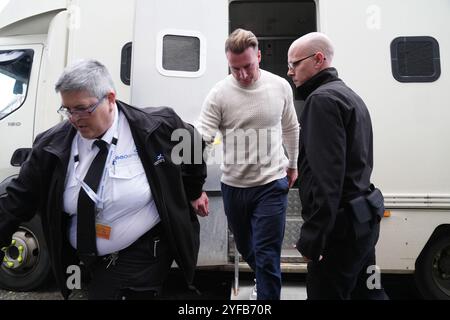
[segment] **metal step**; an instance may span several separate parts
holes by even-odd
[[[306,292],[306,287],[304,283],[297,283],[290,282],[286,283],[283,283],[281,290],[281,300],[306,300],[307,297]],[[250,300],[250,295],[253,289],[254,284],[253,281],[243,280],[239,282],[239,287],[236,293],[232,287],[230,298],[232,300]]]
[[[295,246],[299,237],[300,233],[300,229],[303,223],[303,220],[300,215],[301,209],[301,205],[299,195],[297,189],[290,189],[288,196],[288,205],[286,213],[286,221],[284,238],[282,248],[282,261],[287,262],[302,262],[298,258],[302,256],[290,254],[294,251],[296,251]],[[232,233],[228,232],[229,235],[228,240],[229,240],[228,244],[230,261],[234,261],[234,242]]]
[[[281,269],[282,273],[307,273],[307,264],[304,262],[281,262]],[[211,270],[230,271],[234,271],[234,264],[230,263],[229,264],[217,266],[199,267],[197,268],[204,270]],[[246,262],[239,262],[239,272],[253,272],[249,266]]]

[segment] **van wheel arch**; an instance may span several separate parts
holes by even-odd
[[[47,281],[51,272],[51,267],[48,249],[44,237],[40,216],[37,213],[30,221],[22,223],[12,237],[12,246],[9,247],[5,258],[0,267],[0,287],[8,290],[19,291],[30,291],[39,287]]]
[[[435,299],[450,300],[450,225],[441,225],[435,230],[418,257],[415,264],[415,278],[416,284],[420,292],[425,299]]]

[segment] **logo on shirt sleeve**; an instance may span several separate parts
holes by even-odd
[[[161,153],[156,157],[156,161],[154,162],[154,166],[156,166],[166,161],[165,160],[165,159],[162,153]]]

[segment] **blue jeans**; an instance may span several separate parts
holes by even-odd
[[[256,274],[257,290],[257,300],[279,300],[281,288],[281,274],[280,261],[282,242],[284,237],[288,187],[288,181],[286,177],[271,182],[265,185],[246,188],[233,187],[222,183],[222,194],[229,227],[234,236],[238,251]]]

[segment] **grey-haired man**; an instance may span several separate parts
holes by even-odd
[[[205,164],[183,163],[176,165],[171,158],[171,151],[177,142],[171,140],[171,132],[181,128],[194,135],[193,127],[185,123],[169,108],[137,109],[117,100],[113,82],[105,66],[94,60],[84,60],[67,67],[55,85],[55,90],[61,94],[62,105],[58,112],[68,119],[39,135],[35,141],[30,155],[22,167],[19,176],[7,187],[7,197],[0,199],[0,247],[6,246],[20,222],[31,218],[36,212],[40,212],[56,280],[65,299],[70,293],[66,286],[67,266],[81,262],[90,278],[88,289],[89,299],[122,299],[125,291],[144,291],[158,294],[174,260],[182,270],[188,285],[192,284],[199,246],[199,227],[196,213],[203,216],[208,212],[207,196],[201,191],[207,173]]]

